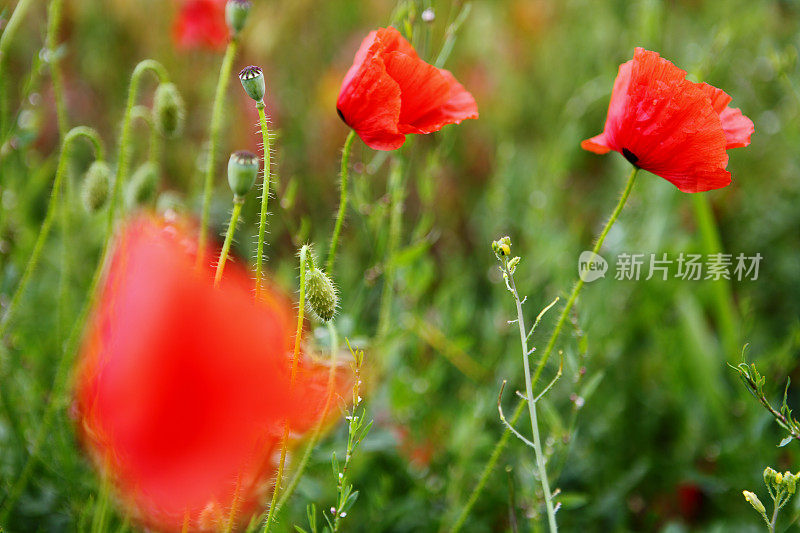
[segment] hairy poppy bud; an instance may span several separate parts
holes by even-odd
[[[173,138],[179,135],[182,131],[185,119],[185,106],[182,98],[176,86],[172,83],[161,83],[156,90],[154,100],[154,117],[156,126],[160,133],[166,137]]]
[[[265,82],[262,69],[256,66],[247,66],[239,74],[239,78],[245,91],[251,98],[257,102],[262,102],[266,91]]]
[[[125,195],[126,205],[130,208],[134,208],[145,204],[154,199],[157,191],[159,176],[159,169],[153,162],[146,162],[139,167],[134,173],[126,188]]]
[[[111,171],[108,165],[102,161],[94,161],[87,171],[82,184],[81,193],[82,201],[86,210],[93,213],[102,208],[105,204],[108,198]]]
[[[257,156],[251,152],[247,151],[238,151],[231,154],[228,164],[228,181],[231,189],[236,197],[243,197],[247,194],[254,184],[258,173],[259,165]]]
[[[245,26],[252,4],[249,0],[228,0],[225,9],[225,17],[229,30],[234,37],[238,35]]]
[[[338,304],[338,296],[337,291],[330,277],[324,272],[318,268],[314,267],[307,272],[306,287],[306,292],[309,311],[314,315],[324,322],[330,321],[335,315]]]

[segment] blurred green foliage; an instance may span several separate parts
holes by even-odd
[[[631,57],[636,45],[655,50],[693,75],[725,90],[757,127],[751,147],[731,151],[732,186],[707,194],[726,252],[764,256],[758,281],[732,282],[736,332],[780,398],[784,376],[797,377],[800,340],[800,93],[797,48],[800,43],[800,5],[791,0],[496,0],[474,0],[447,65],[478,100],[481,119],[410,140],[403,248],[396,258],[398,285],[391,338],[377,346],[369,344],[377,323],[386,241],[388,163],[356,140],[351,206],[334,275],[341,294],[340,333],[367,350],[366,400],[375,424],[351,466],[350,479],[361,494],[345,525],[353,531],[446,531],[465,502],[502,430],[495,403],[503,378],[511,389],[523,387],[513,313],[489,246],[499,235],[510,234],[522,259],[515,276],[530,319],[555,296],[567,294],[577,274],[577,259],[605,220],[627,175],[626,162],[615,154],[601,157],[580,150],[580,141],[601,131],[617,66]],[[561,489],[559,519],[563,531],[758,531],[762,526],[742,498],[742,488],[758,486],[765,464],[796,472],[799,464],[795,443],[778,449],[782,431],[744,389],[727,363],[740,363],[741,353],[723,348],[712,283],[671,280],[615,281],[612,272],[587,286],[578,302],[574,326],[561,338],[566,374],[542,404],[553,485]],[[363,35],[392,19],[394,0],[256,1],[235,66],[260,65],[264,68],[282,201],[270,220],[269,267],[288,292],[296,287],[296,246],[308,240],[325,250],[337,204],[338,156],[347,131],[334,111],[339,84]],[[203,149],[221,54],[175,49],[169,28],[178,3],[161,0],[67,0],[60,39],[69,121],[98,128],[113,155],[130,73],[136,62],[149,56],[164,63],[187,103],[187,123],[183,138],[165,141],[160,202],[198,212]],[[67,331],[81,305],[102,243],[103,215],[83,212],[75,194],[90,151],[78,148],[72,175],[72,231],[65,242],[56,230],[7,339],[0,388],[0,498],[6,496],[27,460]],[[42,51],[46,5],[34,4],[5,60],[16,128],[0,149],[0,292],[6,300],[16,287],[42,219],[55,168],[58,135],[52,92]],[[8,531],[70,531],[88,528],[97,509],[98,482],[76,443],[66,407],[39,453],[31,480],[3,527]],[[703,251],[691,198],[653,175],[643,172],[602,253],[608,260],[623,252],[670,253]],[[541,512],[532,452],[512,439],[468,521],[464,531],[510,531],[509,482],[514,487],[513,512],[520,531],[542,530],[531,518]],[[305,522],[306,504],[329,508],[336,495],[328,458],[345,447],[344,423],[315,450],[310,469],[280,519],[280,531]],[[230,84],[222,151],[259,150],[255,110],[235,83]],[[433,61],[462,2],[415,0],[403,5],[435,9],[435,21],[414,23],[414,42],[422,56]],[[258,205],[250,198],[235,247],[241,258],[253,257]],[[212,212],[215,233],[224,231],[230,202],[222,157]],[[56,306],[61,252],[65,250],[70,265],[64,309]],[[146,159],[148,138],[138,125],[134,166]],[[554,324],[545,318],[534,344],[540,344]],[[789,404],[800,405],[798,389],[790,387]],[[784,515],[800,515],[795,499]],[[558,361],[554,358],[544,377],[551,377]]]

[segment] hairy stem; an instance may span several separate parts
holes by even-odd
[[[329,321],[327,325],[331,341],[331,350],[329,375],[327,387],[327,398],[319,422],[316,426],[312,435],[308,442],[301,458],[297,465],[296,471],[277,502],[275,510],[276,514],[280,511],[292,495],[304,473],[312,453],[319,441],[322,434],[323,425],[327,417],[332,401],[335,381],[336,367],[335,363],[338,346],[338,337],[333,321]]]
[[[232,242],[237,222],[243,206],[244,204],[244,198],[242,197],[234,196],[233,207],[229,225],[226,234],[224,242],[218,261],[215,274],[214,287],[218,286],[221,280]]]
[[[309,253],[309,247],[305,245],[301,248],[300,255],[300,281],[297,325],[291,365],[291,379],[290,383],[292,387],[295,381],[304,321],[305,297],[305,284],[306,278],[307,260]],[[285,421],[279,462],[274,489],[266,521],[263,530],[264,533],[269,532],[277,507],[277,500],[280,489],[285,463],[288,441],[290,427],[288,421]]]
[[[348,192],[347,192],[349,172],[349,161],[352,145],[356,136],[354,130],[351,130],[348,135],[344,144],[341,161],[340,178],[340,199],[338,211],[327,259],[326,266],[326,271],[330,276],[332,274],[338,242],[346,213],[348,198]]]
[[[571,293],[567,302],[560,315],[553,332],[538,364],[532,380],[533,385],[535,386],[554,348],[559,336],[561,330],[568,317],[571,310],[584,284],[583,280],[579,277]],[[608,233],[618,218],[627,201],[634,184],[638,171],[638,167],[634,167],[629,176],[624,189],[614,210],[606,223],[599,236],[592,251],[596,255],[601,248]]]
[[[271,156],[270,137],[266,115],[264,110],[265,105],[262,99],[256,105],[258,111],[263,145],[263,177],[258,237],[256,257],[256,267],[255,274],[257,295],[261,291],[263,279],[264,244],[265,240],[270,189],[271,175]]]
[[[207,238],[210,208],[217,154],[222,123],[225,95],[231,75],[234,60],[238,47],[237,39],[232,39],[228,44],[224,55],[216,88],[212,112],[208,153],[206,163],[205,176],[203,188],[203,199],[199,243],[198,262],[202,262],[204,258],[205,243]]]
[[[489,476],[494,469],[511,436],[511,431],[507,428],[494,448],[480,476],[478,483],[471,493],[453,528],[454,533],[460,530],[481,494],[488,480]],[[531,380],[531,386],[535,387],[548,358],[554,347],[563,326],[583,286],[583,281],[579,279],[575,285],[551,335],[544,353]],[[610,229],[617,219],[629,196],[632,189],[639,169],[634,167],[628,179],[620,199],[611,216],[600,234],[593,250],[595,254],[599,251]],[[512,426],[518,419],[524,410],[524,400],[520,400],[511,418]]]

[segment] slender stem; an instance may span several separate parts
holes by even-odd
[[[481,474],[478,483],[471,493],[458,518],[452,530],[455,533],[461,529],[485,487],[491,473],[494,469],[511,436],[511,431],[506,429],[494,448]],[[579,279],[575,285],[568,301],[558,320],[556,327],[551,335],[544,354],[531,381],[532,388],[536,385],[547,360],[554,347],[556,341],[574,303],[584,283]],[[618,217],[623,208],[632,189],[638,170],[635,166],[631,173],[618,203],[615,209],[601,233],[594,247],[594,254],[599,251],[608,232]],[[511,425],[515,424],[524,411],[525,400],[520,400],[511,418]]]
[[[8,102],[9,82],[5,73],[6,58],[10,44],[17,32],[21,23],[32,4],[32,0],[19,0],[14,9],[0,37],[0,132],[6,133],[6,125],[8,118]]]
[[[130,168],[131,147],[130,142],[134,107],[137,98],[142,77],[146,72],[151,71],[156,75],[161,83],[167,82],[169,78],[166,69],[158,62],[151,59],[146,59],[137,64],[131,77],[126,107],[124,114],[120,139],[117,170],[109,204],[106,234],[106,240],[110,237],[113,227],[123,185],[127,178]]]
[[[478,482],[467,500],[451,530],[451,533],[457,533],[464,525],[471,511],[487,483],[509,441],[512,434],[510,430],[506,429],[495,446],[482,472]],[[520,400],[509,421],[510,425],[515,425],[525,410],[525,400]]]
[[[390,196],[390,216],[388,242],[384,262],[384,282],[381,300],[378,330],[378,336],[383,337],[388,333],[390,325],[389,321],[391,312],[396,271],[395,264],[395,258],[399,245],[402,228],[402,215],[405,193],[403,181],[403,166],[400,159],[396,157],[390,170],[388,187]]]
[[[771,521],[768,525],[770,533],[775,533],[776,529],[777,518],[781,507],[777,504],[777,500],[774,504],[774,510],[772,516]]]
[[[338,242],[346,212],[348,197],[347,186],[348,188],[349,166],[349,162],[350,154],[353,142],[356,136],[354,130],[350,130],[343,147],[341,162],[340,179],[340,201],[336,220],[327,259],[326,270],[327,274],[332,274]]]
[[[46,39],[45,46],[47,51],[49,67],[54,94],[58,127],[61,139],[65,136],[69,128],[62,73],[59,67],[60,58],[56,55],[57,45],[58,33],[63,5],[63,0],[51,0],[48,11],[48,18]]]
[[[722,343],[725,353],[725,359],[730,359],[739,352],[739,337],[737,333],[737,321],[735,307],[730,280],[724,278],[711,281],[712,290],[717,319],[722,339]],[[692,194],[692,199],[695,216],[700,232],[704,254],[709,255],[723,252],[719,232],[707,196],[700,194]]]
[[[256,266],[255,275],[257,296],[260,292],[262,287],[263,277],[264,245],[266,230],[271,177],[271,156],[270,137],[266,115],[264,110],[265,105],[263,101],[257,102],[256,106],[258,111],[263,145],[263,176],[260,217],[256,257]]]
[[[290,383],[292,387],[295,381],[304,321],[306,272],[307,266],[307,260],[309,253],[309,247],[305,245],[301,248],[300,255],[300,282],[297,325],[293,352],[291,364],[291,379]],[[264,525],[263,532],[265,533],[269,531],[277,508],[277,499],[281,484],[285,463],[290,426],[288,420],[284,422],[284,426],[279,463],[274,489],[266,521]]]
[[[226,92],[231,75],[234,60],[239,42],[233,38],[228,44],[224,55],[216,88],[210,127],[209,149],[207,158],[203,191],[203,199],[201,223],[199,240],[200,244],[198,256],[198,262],[202,262],[207,238],[214,173],[221,130],[225,97]]]
[[[243,206],[244,204],[244,198],[242,197],[234,196],[233,207],[229,225],[217,265],[214,282],[214,287],[218,286],[221,280],[232,242],[237,222]]]
[[[62,182],[67,171],[70,149],[73,142],[78,138],[83,137],[89,140],[94,148],[96,158],[101,161],[104,157],[104,152],[100,138],[96,131],[91,128],[81,126],[72,129],[64,138],[51,194],[44,220],[40,228],[34,247],[19,284],[11,299],[6,312],[0,322],[0,340],[4,337],[10,321],[30,280],[31,276],[39,261],[46,241],[49,235],[58,206],[59,196]]]
[[[552,493],[549,484],[538,424],[536,408],[536,400],[533,394],[530,370],[526,328],[522,306],[513,276],[508,266],[508,259],[504,258],[503,267],[509,282],[516,305],[517,315],[517,321],[520,333],[527,401],[530,418],[534,449],[540,481],[544,495],[550,531],[555,533],[557,529]]]
[[[558,321],[539,362],[532,380],[533,385],[535,386],[551,354],[558,339],[561,330],[568,317],[571,310],[584,284],[583,279],[579,278],[574,286],[569,298],[559,317]],[[601,248],[608,233],[616,221],[625,205],[633,187],[638,171],[638,167],[634,167],[630,174],[624,189],[616,206],[597,240],[593,249],[593,254],[597,254]]]
[[[319,441],[322,433],[323,426],[330,408],[332,402],[336,371],[336,356],[338,348],[338,338],[334,323],[331,319],[327,324],[328,329],[331,341],[331,349],[329,375],[327,387],[327,398],[319,422],[316,426],[299,462],[295,473],[289,483],[284,490],[277,503],[275,510],[276,515],[281,510],[293,493],[304,473],[312,453]]]

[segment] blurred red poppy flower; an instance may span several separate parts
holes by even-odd
[[[633,59],[621,65],[613,89],[607,117],[603,133],[581,143],[582,148],[600,154],[613,150],[619,152],[634,165],[654,173],[668,180],[684,192],[699,192],[725,187],[731,182],[731,175],[726,169],[728,158],[727,149],[748,146],[755,126],[739,109],[727,107],[732,98],[723,91],[705,83],[694,83],[686,79],[686,72],[654,52],[636,48]]]
[[[335,397],[329,405],[329,367],[301,359],[293,386],[290,379],[293,331],[291,306],[276,292],[265,289],[262,301],[254,302],[252,281],[246,269],[230,263],[220,288],[213,288],[211,270],[195,269],[196,239],[185,222],[168,223],[153,216],[143,216],[128,224],[118,240],[108,273],[89,322],[76,373],[75,412],[81,437],[99,469],[112,481],[129,513],[144,525],[161,531],[216,530],[249,517],[267,497],[275,471],[275,458],[287,419],[294,437],[318,424],[327,404],[331,415],[338,414]],[[344,393],[350,385],[345,373],[336,373],[336,393]]]
[[[342,83],[337,103],[337,110],[343,121],[354,130],[367,145],[378,150],[394,150],[403,145],[406,134],[425,134],[437,131],[447,124],[457,124],[466,119],[478,119],[478,108],[474,99],[449,71],[437,68],[420,59],[412,46],[396,29],[390,27],[371,32],[363,41]]]
[[[182,3],[177,17],[173,26],[173,39],[178,46],[185,49],[194,48],[203,48],[218,50],[226,46],[229,34],[225,19],[225,0],[187,0]]]

